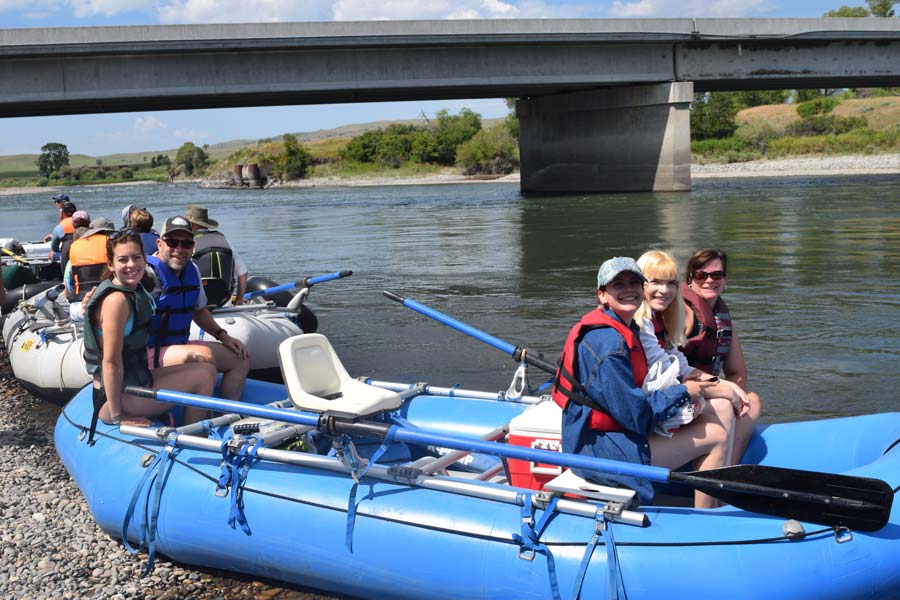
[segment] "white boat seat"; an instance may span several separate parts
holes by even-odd
[[[283,377],[290,399],[296,407],[302,410],[316,412],[332,411],[358,416],[363,416],[398,408],[403,401],[397,393],[366,384],[350,377],[327,338],[319,333],[294,335],[280,343],[278,350],[278,355]]]
[[[635,500],[636,492],[628,488],[607,486],[601,485],[584,479],[568,469],[544,485],[544,489],[550,491],[573,494],[589,498],[608,501],[621,502],[627,507]]]

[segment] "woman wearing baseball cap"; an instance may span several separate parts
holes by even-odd
[[[633,317],[643,301],[643,286],[646,280],[640,268],[631,257],[615,257],[604,262],[598,271],[597,284],[598,307],[585,315],[570,331],[560,359],[560,365],[553,382],[552,397],[563,410],[562,431],[563,452],[674,469],[695,460],[694,468],[705,469],[724,466],[731,453],[731,433],[719,424],[700,422],[684,426],[671,438],[651,434],[658,423],[666,421],[687,407],[692,405],[697,415],[702,410],[703,390],[712,384],[706,382],[690,381],[651,392],[642,391],[642,385],[647,372],[647,360],[639,339],[640,330]],[[607,485],[625,485],[635,490],[644,504],[652,503],[654,492],[649,481],[622,475],[593,472],[575,468],[576,475]],[[715,507],[717,500],[698,492],[694,499],[696,507]]]

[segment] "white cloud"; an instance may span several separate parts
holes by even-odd
[[[611,17],[634,18],[645,18],[654,17],[661,18],[694,16],[707,18],[724,17],[744,17],[761,13],[765,7],[765,0],[644,0],[630,1],[615,0],[609,12]]]
[[[134,118],[133,123],[133,129],[138,132],[150,132],[155,130],[164,129],[168,127],[165,123],[153,116],[143,117],[139,116]]]
[[[208,131],[189,128],[179,128],[172,133],[175,139],[189,141],[195,141],[208,139],[210,135]]]
[[[109,17],[125,12],[146,12],[152,9],[154,5],[154,0],[68,0],[75,16],[80,18],[89,17],[97,15]]]
[[[333,18],[338,21],[383,20],[467,19],[504,18],[521,18],[520,10],[515,3],[501,0],[388,0],[379,3],[368,0],[335,0],[333,4]]]
[[[157,7],[157,16],[162,23],[219,23],[308,21],[330,20],[330,0],[166,0]],[[98,0],[111,2],[117,0]]]

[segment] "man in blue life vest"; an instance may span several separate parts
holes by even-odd
[[[51,233],[50,240],[51,250],[49,257],[51,260],[58,259],[64,241],[72,239],[75,227],[72,218],[77,209],[74,203],[67,201],[62,203],[61,210],[62,217]]]
[[[184,216],[191,224],[194,232],[195,247],[193,258],[200,270],[203,285],[210,303],[214,306],[222,306],[234,295],[233,305],[243,305],[248,277],[248,269],[243,261],[222,233],[216,230],[219,223],[209,217],[207,207],[192,204],[187,207]]]
[[[163,226],[157,245],[156,253],[147,257],[147,272],[155,282],[150,292],[156,302],[156,311],[153,320],[148,348],[150,368],[200,361],[212,362],[223,375],[220,386],[220,397],[236,400],[241,396],[250,365],[249,352],[241,341],[230,336],[226,330],[218,325],[207,307],[207,299],[202,287],[199,269],[192,259],[195,243],[191,224],[184,217],[178,216],[167,220]],[[192,321],[218,341],[188,341]]]

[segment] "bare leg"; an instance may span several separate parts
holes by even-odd
[[[753,392],[746,392],[750,403],[750,411],[736,421],[735,430],[734,450],[731,460],[731,464],[740,464],[743,456],[748,446],[755,427],[759,420],[762,410],[761,400],[757,394]]]
[[[172,389],[200,395],[211,395],[214,389],[216,374],[215,369],[211,363],[201,362],[160,368],[152,371],[154,379],[154,389]],[[157,401],[152,399],[123,394],[121,400],[123,414],[132,417],[155,417],[163,414],[171,408],[171,404]],[[206,418],[206,410],[188,407],[185,410],[185,423],[192,423]],[[111,417],[109,413],[108,402],[101,407],[100,416],[105,422],[109,422]]]
[[[174,345],[167,348],[160,364],[160,367],[168,367],[185,364],[199,362],[204,362],[215,364],[215,360],[211,349],[207,346],[203,344],[186,344],[182,345]],[[148,351],[152,358],[154,350],[151,347]]]
[[[683,427],[671,438],[655,435],[649,437],[652,465],[672,469],[678,468],[689,462],[694,461],[694,468],[700,470],[717,468],[728,465],[733,447],[734,414],[731,402],[726,399],[715,398],[708,400],[707,409],[693,422]],[[713,508],[718,506],[718,501],[704,493],[697,491],[695,495],[695,507],[700,508]]]
[[[250,362],[249,358],[244,359],[240,358],[233,352],[220,343],[216,342],[204,342],[205,346],[212,352],[217,370],[223,374],[220,384],[219,395],[223,398],[233,400],[240,400],[250,367]]]

